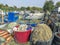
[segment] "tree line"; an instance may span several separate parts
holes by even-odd
[[[19,8],[15,6],[11,7],[13,6],[9,6],[6,4],[7,5],[0,4],[0,9],[4,10],[2,11],[8,11],[6,12],[11,11],[16,11],[27,10],[33,11],[34,10],[41,11],[43,9],[39,7],[21,7]]]
[[[60,2],[57,2],[54,6],[54,2],[52,1],[46,1],[43,7],[44,8],[36,7],[22,7],[18,8],[15,6],[11,7],[13,6],[9,6],[6,4],[7,5],[0,4],[0,9],[2,9],[2,10],[7,12],[10,11],[17,11],[26,10],[35,11],[33,10],[41,11],[45,11],[46,12],[47,11],[52,12],[50,11],[54,10],[55,7],[60,7]]]

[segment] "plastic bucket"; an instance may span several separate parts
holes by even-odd
[[[29,39],[31,32],[31,30],[28,30],[24,32],[19,32],[15,31],[14,33],[14,37],[16,41],[16,42],[21,43],[26,43]]]

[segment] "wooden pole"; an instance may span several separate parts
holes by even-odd
[[[4,15],[2,10],[2,25],[4,22]]]

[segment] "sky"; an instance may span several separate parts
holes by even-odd
[[[46,0],[0,0],[0,3],[5,4],[3,5],[8,4],[10,6],[14,6],[14,5],[18,7],[23,7],[21,6],[25,7],[32,6],[43,7],[44,4]],[[56,2],[60,1],[60,0],[53,0],[54,2],[55,5],[56,3]]]

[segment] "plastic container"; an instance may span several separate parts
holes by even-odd
[[[60,32],[55,32],[54,38],[53,42],[57,45],[60,45]]]
[[[33,27],[36,27],[37,25],[38,24],[34,23],[30,25]]]
[[[43,41],[38,41],[34,44],[32,40],[30,40],[31,45],[52,45],[52,41],[54,37],[54,35],[53,35],[50,40],[42,42]],[[30,39],[32,38],[31,36]]]
[[[38,45],[51,45],[52,43],[52,39],[47,42],[41,42],[39,41],[35,44]]]
[[[29,24],[27,30],[32,30],[32,28]]]
[[[20,32],[15,31],[14,33],[14,37],[16,41],[16,42],[21,43],[26,43],[30,38],[29,39],[31,32],[31,30],[26,30],[28,31]]]

